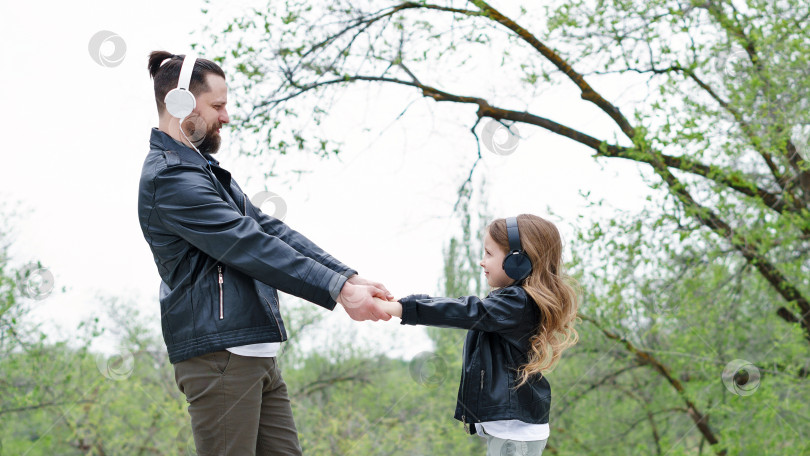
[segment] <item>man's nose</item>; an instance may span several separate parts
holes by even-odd
[[[225,115],[220,115],[219,120],[221,124],[225,124],[229,123],[229,116],[226,111],[224,114]]]

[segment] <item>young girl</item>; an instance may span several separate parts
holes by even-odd
[[[487,440],[487,456],[516,455],[541,456],[549,434],[550,385],[542,374],[555,366],[563,350],[577,343],[578,335],[573,325],[577,319],[578,298],[575,288],[577,283],[563,272],[561,239],[554,224],[535,215],[524,214],[508,219],[497,219],[487,227],[484,238],[484,256],[480,264],[492,290],[484,300],[470,295],[456,299],[423,295],[411,295],[396,301],[376,301],[390,315],[400,317],[402,324],[461,328],[468,329],[463,356],[464,363],[455,416],[471,434],[476,433]]]

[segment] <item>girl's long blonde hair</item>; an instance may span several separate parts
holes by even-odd
[[[576,344],[579,337],[574,325],[579,320],[577,316],[579,298],[578,291],[579,286],[576,280],[566,274],[562,260],[562,241],[556,226],[543,218],[529,214],[517,215],[518,228],[522,247],[528,255],[532,265],[532,273],[523,281],[522,286],[540,310],[541,318],[535,333],[530,339],[530,347],[528,363],[520,367],[519,371],[521,379],[517,386],[524,385],[533,374],[542,374],[553,369],[564,350]],[[509,251],[508,237],[505,218],[493,220],[486,229],[493,241],[505,252]]]

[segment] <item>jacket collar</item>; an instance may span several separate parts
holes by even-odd
[[[166,150],[176,151],[183,162],[190,162],[201,166],[210,168],[213,173],[226,189],[230,188],[231,178],[231,173],[220,167],[219,162],[209,154],[206,153],[202,155],[195,150],[177,141],[166,133],[157,128],[153,127],[151,131],[150,144],[151,149]]]
[[[171,150],[177,152],[181,159],[186,162],[191,162],[205,167],[208,163],[219,166],[219,161],[214,158],[209,154],[206,153],[202,156],[195,150],[177,141],[166,133],[155,127],[151,129],[150,147],[154,149],[167,150]]]

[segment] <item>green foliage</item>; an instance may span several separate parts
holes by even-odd
[[[615,123],[612,133],[585,123],[551,126],[522,117],[520,121],[561,134],[592,148],[597,159],[620,158],[636,161],[650,190],[647,206],[635,213],[616,212],[615,217],[576,229],[578,236],[571,246],[570,268],[585,288],[580,344],[565,354],[558,370],[548,376],[555,390],[549,451],[558,454],[806,454],[808,352],[810,339],[810,151],[807,140],[810,121],[810,36],[806,27],[810,6],[805,0],[678,1],[674,0],[581,0],[515,4],[476,2],[402,3],[348,2],[325,20],[308,9],[294,25],[277,21],[305,4],[270,5],[261,20],[275,34],[268,47],[299,49],[281,56],[285,79],[264,78],[268,93],[245,120],[277,127],[278,115],[300,112],[328,113],[333,96],[351,83],[403,86],[433,100],[481,106],[478,97],[507,121],[506,106],[530,114],[539,88],[573,87],[595,112]],[[444,292],[466,294],[474,289],[465,260],[475,236],[449,243]],[[722,373],[741,358],[760,372],[753,395],[739,394],[740,371],[730,384]],[[439,352],[448,357],[456,351],[453,332],[431,331]],[[481,83],[459,94],[458,78]],[[479,69],[497,66],[497,77],[487,79]],[[263,56],[242,52],[240,59],[261,60]],[[439,89],[458,97],[434,97]],[[555,118],[553,109],[537,116]],[[623,95],[611,97],[602,87]],[[412,87],[414,80],[429,87]]]
[[[766,304],[779,299],[774,289],[749,265],[732,251],[708,248],[704,242],[684,242],[679,228],[661,224],[651,226],[639,221],[649,219],[648,209],[639,214],[623,214],[580,233],[572,246],[572,265],[586,292],[582,312],[595,320],[582,326],[580,343],[563,360],[549,381],[562,386],[566,392],[554,396],[552,433],[558,429],[555,446],[559,445],[559,454],[693,454],[698,451],[732,454],[802,454],[809,449],[803,434],[809,405],[799,398],[808,394],[808,371],[807,344],[800,327],[787,325]],[[746,386],[752,389],[751,395],[739,394],[746,387],[723,381],[723,372],[737,358],[751,363],[760,374]],[[711,434],[721,442],[712,449],[690,415],[690,408],[707,417]],[[628,344],[647,355],[643,358],[628,349]],[[618,335],[620,339],[605,337],[608,332]],[[592,410],[604,410],[596,416]]]
[[[565,352],[556,370],[547,375],[552,386],[551,435],[546,452],[559,455],[810,454],[808,332],[795,322],[810,291],[810,189],[808,151],[810,72],[809,4],[803,0],[678,1],[672,0],[579,0],[517,5],[511,15],[523,28],[508,28],[486,1],[466,2],[360,3],[268,2],[267,7],[229,22],[199,50],[227,68],[231,90],[246,94],[230,125],[257,143],[241,148],[247,154],[313,153],[324,158],[339,154],[339,145],[316,128],[327,115],[336,91],[358,82],[409,84],[429,81],[436,88],[454,87],[481,65],[498,68],[497,81],[486,81],[469,96],[484,97],[492,109],[524,103],[528,114],[539,89],[577,83],[558,64],[567,63],[592,85],[580,98],[597,101],[601,82],[627,82],[625,96],[604,101],[601,113],[627,121],[589,146],[599,160],[618,157],[641,162],[650,191],[645,208],[577,228],[567,265],[584,288],[579,344]],[[19,297],[16,275],[2,251],[0,271],[0,454],[183,454],[189,448],[188,416],[160,341],[128,320],[118,321],[128,335],[109,360],[88,350],[100,331],[89,321],[81,340],[49,342],[27,318],[28,301]],[[306,454],[483,454],[481,439],[466,436],[453,418],[464,331],[430,329],[435,351],[411,362],[372,355],[353,346],[350,336],[319,350],[304,351],[298,343],[322,316],[308,307],[285,308],[291,336],[282,360]],[[480,233],[487,216],[470,217],[470,186],[462,187],[461,236],[448,241],[441,295],[487,294],[477,267]],[[495,5],[508,20],[511,4]]]
[[[77,330],[78,337],[68,343],[64,341],[45,343],[40,334],[26,334],[25,339],[12,353],[0,360],[1,395],[0,402],[0,455],[30,455],[177,454],[188,446],[187,438],[180,438],[180,431],[187,427],[188,416],[185,410],[185,399],[177,390],[162,341],[147,333],[134,305],[110,300],[110,304],[118,309],[126,335],[122,343],[108,354],[90,352],[89,345],[104,332],[93,328],[96,322],[83,322]]]

